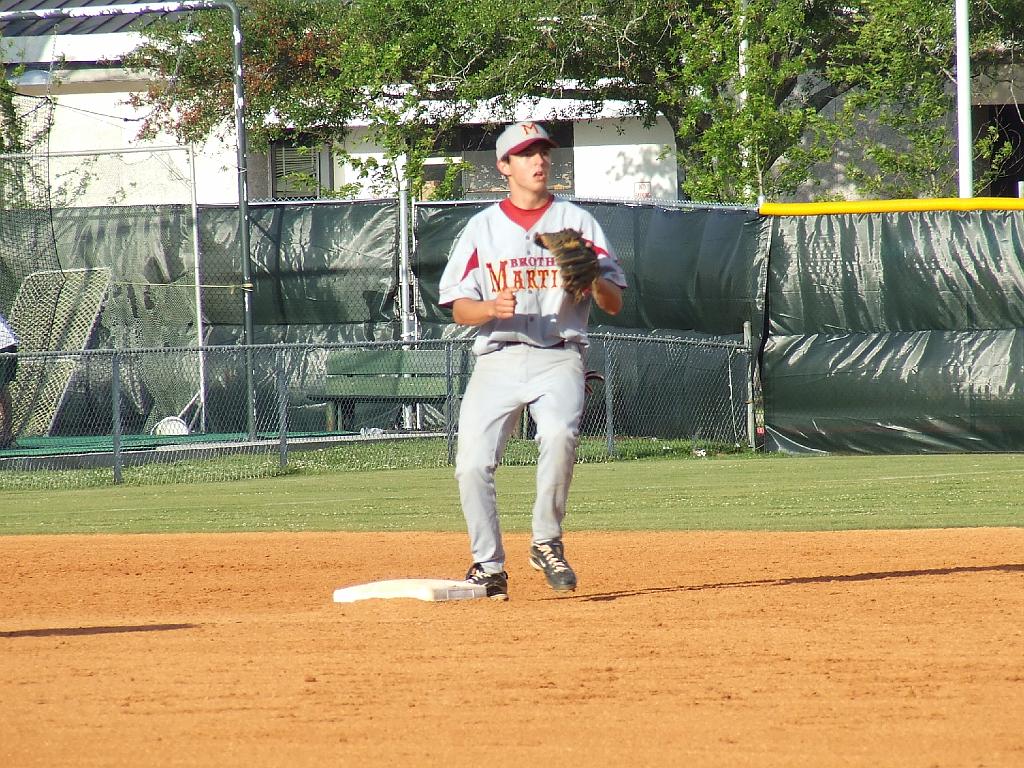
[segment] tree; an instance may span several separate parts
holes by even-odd
[[[953,108],[953,3],[918,0],[851,2],[801,0],[475,0],[254,0],[244,7],[247,126],[255,147],[294,131],[324,144],[344,135],[348,124],[362,120],[393,162],[405,157],[414,183],[441,137],[482,103],[501,121],[519,99],[569,98],[562,117],[586,117],[610,99],[622,104],[621,114],[652,124],[662,116],[674,131],[682,194],[693,199],[727,202],[783,197],[814,181],[818,163],[842,164],[863,193],[914,196],[941,194],[948,189],[955,137],[946,122]],[[149,29],[149,40],[132,59],[133,66],[155,70],[163,80],[136,101],[155,109],[147,131],[165,128],[191,141],[231,124],[230,31],[223,15],[204,13]],[[1024,0],[977,0],[972,4],[975,64],[980,68],[1020,56]],[[980,158],[997,164],[1008,149],[991,135],[980,135],[977,148]],[[861,152],[848,161],[834,156],[837,144],[854,139]],[[362,168],[386,184],[394,180],[395,166]],[[888,130],[864,133],[865,122]]]
[[[36,152],[52,126],[52,101],[47,98],[32,98],[21,96],[10,81],[0,78],[0,209],[22,209],[39,205],[41,200],[48,200],[48,184],[40,168],[41,163],[30,154]],[[15,75],[21,74],[21,67],[14,70]]]
[[[898,0],[876,4],[860,23],[859,33],[852,49],[839,51],[841,63],[828,72],[833,79],[846,81],[852,86],[837,115],[849,134],[861,136],[862,163],[848,165],[848,173],[863,193],[878,196],[938,196],[956,189],[956,167],[951,161],[957,145],[952,117],[955,109],[955,40],[953,3],[922,3]],[[1018,0],[972,4],[972,68],[976,74],[1020,58],[1024,4]],[[976,189],[984,189],[1014,148],[999,137],[993,126],[976,126],[975,157],[988,169],[976,179]],[[873,115],[874,130],[863,131],[864,115]]]
[[[18,113],[15,102],[17,95],[12,85],[5,79],[0,79],[0,154],[6,154],[24,150],[22,146],[24,132],[22,116]]]
[[[441,16],[430,17],[430,4],[391,0],[347,4],[318,0],[254,0],[244,11],[246,114],[247,134],[253,147],[264,148],[273,140],[299,135],[310,146],[326,145],[343,138],[354,120],[369,124],[369,139],[382,147],[391,163],[380,167],[372,160],[358,164],[363,175],[385,188],[394,187],[400,161],[406,164],[405,173],[417,184],[422,174],[422,164],[442,135],[460,122],[472,105],[449,101],[437,84],[445,79],[432,64],[437,39],[444,37]],[[133,102],[154,108],[141,134],[148,137],[164,129],[187,141],[196,141],[229,127],[233,108],[230,54],[231,28],[222,14],[196,13],[182,21],[154,25],[148,42],[127,63],[162,74],[163,78]]]

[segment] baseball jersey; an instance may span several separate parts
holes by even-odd
[[[587,328],[592,299],[576,303],[561,289],[557,264],[553,256],[534,241],[535,234],[571,228],[578,230],[597,252],[602,276],[621,288],[626,288],[625,276],[603,231],[591,214],[573,203],[553,197],[545,207],[535,210],[518,209],[507,199],[490,206],[473,216],[454,245],[440,282],[439,304],[450,307],[457,299],[491,300],[507,286],[516,293],[516,309],[513,318],[492,320],[479,327],[473,350],[479,356],[498,349],[503,343],[516,342],[549,348],[565,340],[587,345]]]

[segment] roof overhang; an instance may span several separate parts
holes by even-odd
[[[18,93],[29,96],[134,92],[142,91],[149,87],[155,79],[117,67],[63,69],[54,71],[42,69],[30,69],[17,76],[9,76],[8,80]]]

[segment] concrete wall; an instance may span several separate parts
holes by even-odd
[[[574,168],[577,196],[591,198],[632,199],[636,198],[677,200],[677,167],[673,156],[674,140],[672,130],[666,121],[661,120],[649,130],[638,120],[603,119],[577,123],[574,132]]]
[[[92,92],[54,95],[53,124],[48,143],[50,185],[60,191],[53,201],[53,205],[92,206],[96,205],[186,203],[191,201],[192,173],[186,148],[179,146],[173,136],[163,135],[149,142],[137,139],[143,114],[126,103],[128,92]],[[199,203],[230,204],[237,201],[237,159],[234,137],[214,138],[194,148],[196,196]],[[261,178],[258,170],[250,173],[250,196],[258,188],[266,189],[265,169]],[[22,100],[25,105],[45,110],[45,104],[30,95]],[[134,150],[115,157],[112,152]]]

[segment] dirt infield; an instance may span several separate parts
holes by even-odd
[[[334,588],[383,578],[460,576],[465,567],[466,537],[452,534],[289,534],[0,537],[0,765],[310,766],[314,765],[561,766],[1024,766],[1024,528],[824,533],[572,533],[567,550],[580,575],[580,589],[572,596],[555,596],[526,564],[526,537],[508,536],[511,601],[431,603],[403,600],[332,604]]]

